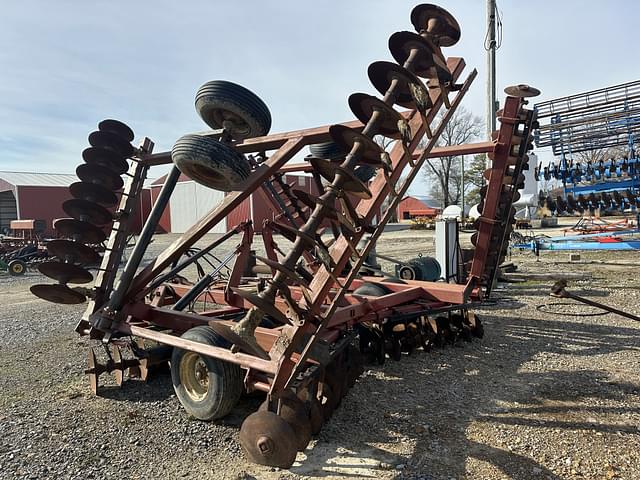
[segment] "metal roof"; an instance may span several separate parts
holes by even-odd
[[[18,172],[0,171],[0,180],[4,180],[5,182],[14,186],[63,186],[67,187],[71,184],[78,181],[77,175],[73,174],[49,173],[27,172]]]

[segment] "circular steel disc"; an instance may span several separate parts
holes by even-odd
[[[398,122],[403,119],[399,113],[383,101],[374,96],[362,93],[355,93],[350,96],[348,101],[351,109],[354,114],[365,126],[375,111],[380,112],[377,124],[377,132],[390,138],[399,138]]]
[[[91,146],[109,149],[114,151],[124,157],[129,157],[133,155],[133,146],[125,139],[114,133],[107,131],[94,131],[89,135],[88,139]]]
[[[396,103],[404,108],[415,109],[415,103],[411,95],[408,84],[412,83],[420,85],[421,81],[412,73],[408,70],[394,63],[385,61],[377,61],[369,65],[368,70],[368,76],[373,85],[383,96],[386,95],[388,89],[394,79],[398,80],[395,90]]]
[[[417,54],[408,68],[420,77],[430,78],[435,76],[432,69],[435,65],[433,56],[434,52],[432,46],[422,37],[416,33],[405,31],[401,31],[393,34],[389,39],[389,48],[393,57],[399,65],[404,65],[413,50],[417,50]]]
[[[298,451],[303,451],[306,447],[311,439],[312,432],[311,425],[304,403],[291,390],[283,392],[280,400],[279,411],[278,415],[288,423],[292,428],[296,435],[296,443]],[[266,400],[259,408],[260,411],[268,411],[268,404]]]
[[[76,182],[69,186],[69,189],[72,195],[76,198],[98,203],[110,207],[116,205],[118,201],[117,196],[110,190],[106,189],[106,188],[96,184],[91,184],[84,182]]]
[[[77,220],[73,218],[66,218],[62,219],[58,219],[54,224],[54,228],[60,235],[71,238],[79,242],[94,244],[101,243],[106,239],[106,235],[102,229],[93,224],[81,220]]]
[[[77,175],[83,182],[100,185],[112,191],[116,191],[122,188],[124,183],[121,177],[110,169],[94,164],[82,164],[77,167],[76,172]]]
[[[297,452],[296,443],[296,435],[291,426],[283,419],[274,413],[267,411],[258,411],[247,417],[241,427],[239,437],[240,442],[248,457],[252,462],[273,467],[288,468],[292,466],[295,460]]]
[[[461,34],[461,30],[459,25],[455,18],[446,10],[438,6],[430,4],[422,4],[415,7],[411,13],[411,21],[417,32],[427,31],[436,39],[440,46],[448,47],[454,45],[459,41]]]
[[[98,225],[104,225],[114,220],[111,214],[107,209],[96,203],[86,200],[78,198],[65,201],[62,206],[63,210],[70,216],[79,220],[83,220]]]
[[[131,128],[122,122],[112,119],[105,119],[98,124],[98,129],[102,131],[114,133],[128,142],[132,142],[134,139],[134,133]]]
[[[383,151],[379,145],[374,142],[371,138],[355,130],[343,125],[332,125],[329,130],[329,134],[334,142],[351,151],[355,143],[360,143],[359,155],[358,162],[379,166],[382,164],[381,155]]]
[[[110,170],[119,175],[125,173],[128,169],[128,163],[124,157],[116,152],[105,148],[89,147],[82,152],[83,160],[88,164],[101,166]]]
[[[63,284],[69,283],[78,284],[83,284],[91,282],[93,278],[92,274],[83,268],[73,264],[56,261],[50,261],[38,264],[38,269],[42,274]]]
[[[313,435],[317,435],[320,431],[324,422],[324,417],[322,411],[322,407],[317,399],[311,399],[309,405],[309,419],[311,426],[311,431]]]
[[[98,253],[90,247],[78,242],[69,240],[57,239],[59,240],[52,240],[46,243],[48,253],[66,262],[73,262],[83,264],[92,264],[96,263],[101,259]]]
[[[540,95],[541,91],[537,89],[526,84],[518,84],[520,85],[510,86],[505,88],[504,91],[507,95],[514,97],[526,98],[527,97],[534,97]]]
[[[317,204],[317,197],[313,196],[307,192],[297,189],[292,189],[292,194],[312,211],[314,210]],[[338,220],[338,216],[337,211],[332,205],[328,204],[322,203],[325,209],[326,216],[333,220]]]
[[[367,186],[352,173],[344,169],[332,162],[326,160],[314,158],[308,159],[314,168],[322,177],[331,182],[332,182],[335,176],[338,171],[347,177],[347,181],[342,185],[343,190],[359,198],[368,199],[372,197],[372,195]]]
[[[30,289],[31,293],[40,298],[50,302],[61,304],[78,304],[83,303],[86,299],[85,295],[72,289],[65,285],[59,284],[37,284],[31,286]]]

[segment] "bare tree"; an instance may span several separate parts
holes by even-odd
[[[465,204],[469,205],[473,205],[480,202],[480,190],[485,183],[484,172],[486,169],[486,154],[480,154],[474,155],[468,165],[465,165],[464,179],[465,187]]]
[[[461,160],[458,156],[427,159],[423,168],[423,174],[431,186],[431,195],[440,203],[443,208],[460,202],[463,188],[462,183]],[[459,145],[471,142],[481,135],[483,126],[482,120],[468,111],[464,107],[460,107],[445,127],[438,143],[439,146],[446,146]],[[437,121],[441,121],[442,112]]]
[[[619,159],[629,154],[628,149],[622,146],[615,147],[601,148],[579,152],[573,154],[574,161],[579,161],[583,163],[590,161],[592,163],[596,163],[610,159],[610,158]]]

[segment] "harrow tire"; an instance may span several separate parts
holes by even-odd
[[[330,142],[326,142],[310,145],[309,148],[310,152],[313,157],[330,160],[343,160],[348,153],[344,148],[332,141],[328,141]]]
[[[266,135],[270,131],[272,119],[268,107],[259,97],[249,90],[237,84],[227,81],[217,80],[208,82],[201,86],[196,94],[195,103],[196,110],[204,122],[212,128],[217,129],[223,128],[223,121],[228,120],[233,127],[226,130],[234,140],[239,140]]]
[[[173,162],[180,171],[200,184],[213,189],[226,192],[231,191],[242,183],[250,174],[250,166],[245,157],[230,146],[208,137],[197,135],[184,135],[174,144],[171,154]]]
[[[27,264],[23,261],[18,259],[14,259],[7,264],[8,271],[11,276],[21,276],[26,272],[27,268]]]
[[[243,379],[242,372],[239,366],[231,363],[174,347],[171,359],[171,373],[172,381],[176,395],[188,414],[198,419],[208,421],[224,417],[234,408],[243,393]],[[229,343],[208,326],[197,326],[183,334],[182,338],[213,346],[225,348],[231,347]],[[206,374],[206,380],[202,377]]]
[[[358,295],[377,297],[383,296],[388,294],[392,292],[388,287],[378,284],[369,282],[365,282],[359,287],[353,291],[353,294]]]

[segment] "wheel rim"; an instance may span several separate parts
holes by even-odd
[[[12,269],[13,273],[19,274],[23,272],[24,269],[22,265],[18,263],[12,266]]]
[[[218,172],[212,168],[199,165],[193,165],[189,167],[190,172],[190,176],[200,179],[212,184],[217,183],[225,184],[228,179],[223,176]]]
[[[230,129],[230,132],[235,135],[244,136],[251,134],[251,127],[242,117],[231,111],[222,109],[216,109],[211,112],[211,116],[214,122],[224,128]]]
[[[180,363],[180,378],[186,394],[194,401],[202,401],[207,395],[209,388],[209,371],[204,361],[200,355],[192,352],[186,352],[183,357]]]

